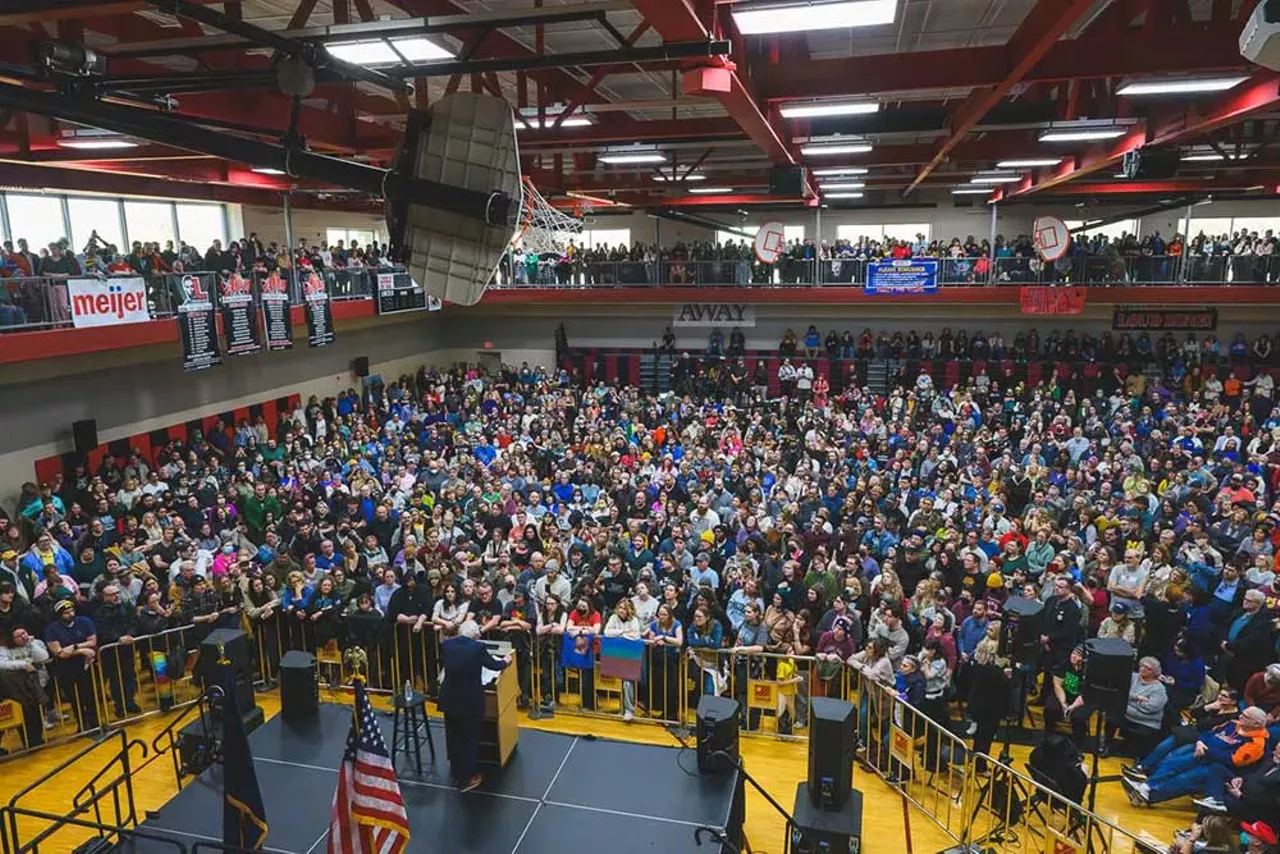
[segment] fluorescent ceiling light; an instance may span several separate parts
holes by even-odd
[[[1247,79],[1247,75],[1234,75],[1236,76],[1192,79],[1156,79],[1136,81],[1124,84],[1117,90],[1117,94],[1123,96],[1212,93],[1225,91],[1234,87]]]
[[[652,179],[657,182],[700,182],[706,180],[706,176],[702,174],[696,173],[681,177],[679,176],[671,176],[661,173],[652,175]]]
[[[844,0],[844,2],[807,2],[749,6],[745,3],[734,6],[732,14],[739,31],[744,35],[824,30],[892,24],[896,18],[897,0]]]
[[[979,187],[955,187],[951,192],[956,195],[987,195],[991,193],[991,189]]]
[[[725,194],[734,192],[734,188],[722,187],[699,187],[695,188],[689,188],[688,192],[692,194]]]
[[[970,183],[976,185],[992,185],[1012,183],[1022,180],[1020,175],[978,175],[971,178]]]
[[[556,128],[556,116],[547,115],[544,123],[535,116],[521,116],[522,120],[515,121],[515,130],[518,132],[524,129],[535,130]],[[583,127],[590,126],[594,123],[587,117],[583,115],[575,115],[560,121],[558,127],[562,128]]]
[[[997,168],[1006,169],[1033,168],[1058,165],[1063,158],[1050,158],[1036,159],[1032,159],[1012,160],[1001,161],[997,164]]]
[[[259,174],[275,176],[282,176],[286,174],[285,171],[271,167],[255,167],[250,170]]]
[[[871,114],[879,111],[880,107],[879,102],[861,102],[859,103],[796,103],[780,108],[780,114],[785,118],[810,118],[861,115]]]
[[[368,66],[401,64],[405,61],[412,63],[421,63],[453,58],[452,52],[421,36],[405,37],[404,38],[333,43],[325,45],[326,51],[335,58],[358,65]]]
[[[866,175],[869,173],[869,169],[864,167],[838,167],[834,168],[817,169],[813,170],[812,174],[817,177],[830,176],[842,176],[847,175],[851,176]]]
[[[865,183],[861,182],[849,182],[847,183],[840,183],[824,184],[819,188],[824,192],[831,191],[854,190],[860,190],[865,188]]]
[[[86,150],[102,150],[132,148],[138,147],[138,143],[127,139],[106,137],[82,137],[80,138],[59,138],[56,143],[61,147]]]
[[[1062,129],[1046,131],[1040,135],[1039,142],[1060,143],[1086,141],[1108,140],[1123,136],[1127,131],[1123,128],[1091,128],[1075,130]]]
[[[1225,155],[1218,153],[1198,153],[1196,154],[1183,155],[1180,159],[1185,162],[1214,162],[1226,160],[1233,161],[1246,159],[1248,155]]]
[[[845,192],[827,193],[823,192],[823,198],[828,199],[860,199],[864,197],[863,192]]]
[[[821,156],[847,154],[859,154],[871,152],[873,148],[870,144],[862,143],[829,144],[815,144],[801,147],[801,154],[808,156]]]
[[[659,152],[644,152],[628,153],[617,152],[599,155],[598,161],[609,164],[637,164],[660,163],[666,162],[666,156]]]

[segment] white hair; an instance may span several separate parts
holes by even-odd
[[[479,625],[473,620],[465,620],[459,628],[458,632],[459,636],[474,639],[478,637],[480,633]]]

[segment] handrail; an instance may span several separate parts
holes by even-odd
[[[213,699],[224,695],[223,689],[216,685],[210,687],[153,738],[152,747],[157,757],[169,753],[172,757],[177,785],[180,790],[183,784],[183,775],[174,735],[175,731],[197,715],[201,721],[206,735],[210,732],[208,703]],[[168,737],[168,745],[161,745],[161,739]]]
[[[8,812],[13,826],[17,826],[16,818],[20,815],[25,817],[46,820],[57,823],[59,829],[65,826],[85,828],[116,835],[122,838],[135,838],[170,846],[179,854],[189,854],[190,850],[183,844],[167,836],[133,827],[125,827],[96,822],[24,808],[20,809],[9,806],[0,808],[0,812]],[[41,835],[38,839],[34,839],[25,844],[21,844],[15,835],[12,852],[6,850],[6,854],[25,854],[28,850],[36,854],[39,842],[45,839],[48,835]]]

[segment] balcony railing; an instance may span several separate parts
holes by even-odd
[[[564,263],[541,260],[534,265],[516,264],[504,258],[492,288],[578,288],[656,286],[735,286],[767,288],[793,286],[861,286],[866,284],[869,261],[853,259],[788,259],[769,265],[747,260],[672,260]],[[997,258],[993,265],[979,258],[937,259],[938,269],[937,284],[942,287],[1024,285],[1260,285],[1280,282],[1280,256],[1096,256],[1082,255],[1045,263],[1031,258]]]
[[[32,331],[73,327],[73,321],[67,281],[73,278],[93,278],[81,276],[42,276],[0,279],[0,331]],[[326,281],[330,298],[335,301],[372,299],[376,292],[378,273],[405,272],[403,267],[328,269],[320,272]],[[142,276],[146,284],[148,306],[151,320],[175,317],[174,286],[185,275],[197,275],[208,278],[211,284],[214,274],[204,272],[187,274],[158,274]],[[302,283],[294,270],[286,276],[292,303],[299,306],[304,300]],[[135,274],[129,274],[113,278],[140,278]]]

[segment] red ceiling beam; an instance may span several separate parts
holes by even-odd
[[[1010,92],[1076,22],[1094,6],[1094,0],[1040,0],[1027,16],[1006,46],[1008,71],[996,85],[976,90],[951,115],[948,122],[948,134],[939,145],[933,156],[919,171],[904,193],[909,195],[936,169],[944,163],[955,148],[980,121],[1007,96]]]
[[[715,67],[723,82],[723,86],[706,85],[686,94],[715,96],[740,128],[776,163],[791,164],[798,162],[796,155],[788,144],[785,129],[770,121],[752,91],[732,63]],[[707,40],[713,37],[712,27],[700,17],[691,0],[632,0],[636,9],[666,41],[674,42]]]
[[[1011,71],[1006,47],[983,47],[841,58],[757,67],[752,70],[752,84],[762,97],[772,100],[819,97],[866,96],[881,93],[998,85]],[[1239,52],[1239,24],[1193,24],[1162,33],[1134,32],[1123,34],[1105,32],[1055,44],[1022,79],[1027,83],[1165,73],[1186,73],[1235,69],[1246,65]]]
[[[595,69],[581,91],[571,98],[559,115],[555,119],[553,127],[559,128],[564,120],[580,107],[610,73],[608,67],[600,67]],[[650,30],[652,25],[647,21],[643,21],[626,37],[626,46],[632,46],[646,33]]]
[[[1070,183],[1060,186],[1052,191],[1053,196],[1100,196],[1117,195],[1203,193],[1246,190],[1255,187],[1264,186],[1270,190],[1277,178],[1277,173],[1273,171],[1267,173],[1244,173],[1236,175],[1224,175],[1212,180],[1199,180],[1183,179],[1163,181],[1139,181],[1104,184],[1092,183]]]
[[[995,199],[1024,195],[1053,188],[1073,180],[1114,166],[1121,161],[1127,152],[1147,146],[1173,146],[1188,142],[1245,119],[1257,112],[1273,108],[1280,103],[1280,74],[1270,71],[1261,71],[1223,96],[1216,104],[1202,111],[1189,108],[1162,122],[1153,123],[1149,129],[1141,124],[1113,145],[1096,147],[1081,157],[1071,161],[1035,180],[1030,175],[1012,190],[1001,189],[996,192]]]

